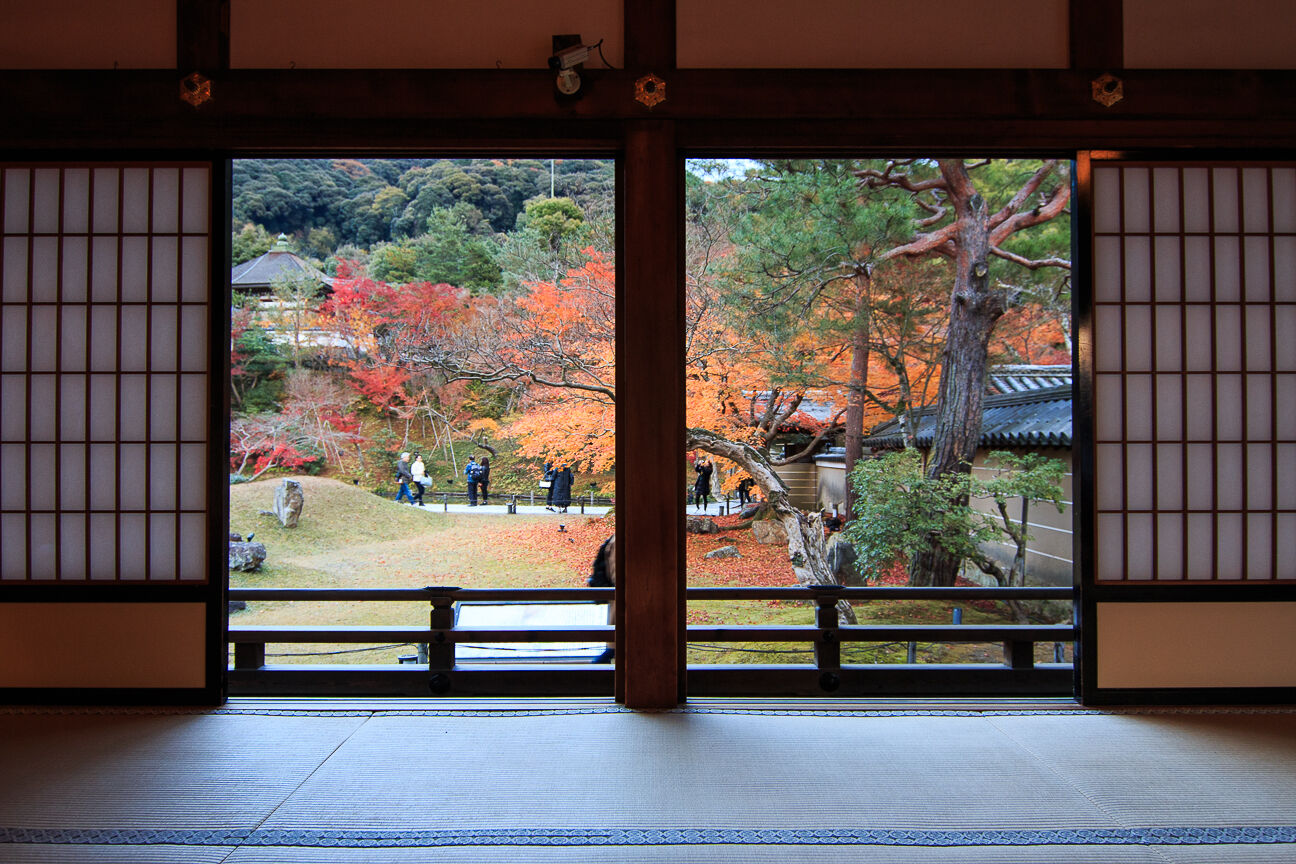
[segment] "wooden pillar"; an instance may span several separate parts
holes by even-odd
[[[619,467],[617,511],[617,566],[621,608],[617,658],[617,697],[630,708],[670,708],[684,700],[684,379],[682,237],[682,168],[676,157],[673,121],[646,119],[628,123],[623,161],[617,328],[617,463]]]
[[[1123,0],[1071,0],[1069,17],[1070,65],[1072,69],[1114,71],[1123,68]]]

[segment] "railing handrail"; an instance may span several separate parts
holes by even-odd
[[[614,589],[581,587],[468,589],[451,586],[428,586],[423,588],[399,589],[230,588],[227,596],[232,600],[372,601],[426,602],[435,596],[447,596],[456,601],[504,600],[518,602],[577,601],[608,602],[614,595]],[[831,596],[847,600],[893,599],[932,600],[1018,599],[1022,600],[1071,599],[1075,596],[1071,587],[913,587],[891,586],[863,587],[832,586],[804,587],[745,587],[688,587],[685,596],[690,600],[762,599],[811,600]]]

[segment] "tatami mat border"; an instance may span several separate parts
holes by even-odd
[[[386,848],[403,847],[494,846],[831,845],[954,847],[959,846],[1115,845],[1132,846],[1296,844],[1296,826],[1178,827],[1117,829],[978,830],[796,829],[751,830],[716,828],[678,829],[615,828],[605,829],[551,829],[370,831],[306,830],[83,830],[0,828],[0,844],[79,845],[145,845]]]
[[[339,717],[423,716],[434,717],[524,717],[647,713],[670,714],[847,717],[960,717],[1015,716],[1216,715],[1235,716],[1296,714],[1296,706],[1267,707],[1157,707],[1083,708],[962,708],[864,709],[810,708],[749,708],[693,707],[648,711],[612,706],[520,709],[424,708],[277,708],[231,707],[213,708],[117,706],[0,706],[0,716],[29,715],[137,715]]]

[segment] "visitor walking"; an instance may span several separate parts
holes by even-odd
[[[694,469],[697,473],[697,478],[694,485],[694,501],[704,513],[709,501],[713,467],[705,455],[698,457],[694,464]]]
[[[425,464],[420,453],[415,453],[411,471],[413,483],[413,489],[416,503],[420,507],[424,506],[423,500],[425,489],[429,482],[426,475]]]
[[[399,504],[403,496],[411,505],[415,503],[410,488],[413,478],[409,464],[410,453],[406,452],[400,454],[396,467],[395,479],[399,485],[395,500]]]
[[[745,477],[737,484],[737,488],[739,500],[739,506],[742,507],[751,501],[751,495],[750,491],[755,481],[749,477]]]
[[[478,483],[481,496],[481,503],[485,505],[489,503],[490,465],[490,461],[488,456],[484,456],[480,462],[480,471]]]
[[[539,487],[546,489],[546,499],[545,501],[546,509],[552,510],[553,498],[554,494],[553,487],[553,483],[555,472],[551,461],[544,462],[544,471],[542,478],[539,482]]]
[[[468,462],[465,467],[465,476],[467,481],[468,501],[468,506],[473,507],[478,505],[477,497],[478,489],[481,473],[481,465],[477,463],[475,456],[470,456]]]
[[[560,513],[566,513],[571,501],[571,492],[574,479],[573,474],[564,461],[554,474],[552,490],[553,494],[553,509]]]

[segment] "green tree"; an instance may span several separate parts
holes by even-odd
[[[268,252],[275,241],[273,236],[262,226],[247,223],[232,232],[231,247],[231,264],[236,265],[256,258]]]

